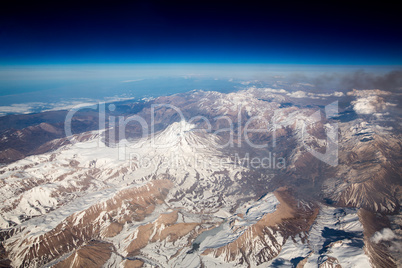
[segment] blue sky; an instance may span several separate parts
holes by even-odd
[[[398,9],[391,4],[374,4],[366,3],[357,9],[352,9],[347,3],[337,2],[331,6],[300,3],[261,3],[250,1],[240,4],[223,1],[133,1],[128,2],[92,1],[69,2],[55,1],[49,3],[29,1],[23,4],[19,2],[5,7],[0,12],[0,65],[7,66],[20,65],[76,64],[207,63],[315,64],[358,65],[402,65],[402,38],[400,33]]]

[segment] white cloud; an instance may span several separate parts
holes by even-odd
[[[339,92],[337,91],[333,93],[333,96],[337,97],[341,97],[345,95],[344,94],[343,92]]]
[[[345,95],[343,94],[345,93],[336,91],[332,93],[325,93],[319,94],[309,93],[310,96],[310,94],[318,97],[322,97],[324,98],[333,96],[336,97],[341,97]]]
[[[378,243],[382,241],[389,241],[395,238],[396,238],[396,236],[394,232],[390,229],[389,228],[385,228],[380,231],[378,231],[371,237],[371,241],[375,243]]]
[[[287,95],[293,98],[308,98],[308,94],[307,96],[306,92],[302,91],[296,91],[294,92],[288,93]]]
[[[279,89],[265,88],[265,91],[268,92],[274,93],[278,93],[282,94],[287,93],[287,91],[283,89]]]
[[[250,80],[248,81],[243,81],[239,83],[246,86],[251,84],[261,82],[258,80]],[[232,80],[233,82],[233,79]]]
[[[387,102],[386,103],[387,106],[391,106],[395,107],[399,105],[395,103],[391,103]]]
[[[354,89],[346,94],[349,96],[355,96],[356,100],[351,102],[356,113],[361,114],[379,114],[389,106],[394,106],[394,104],[385,101],[383,97],[391,94],[391,92],[381,90],[377,89],[373,89],[359,90]]]
[[[295,88],[300,88],[311,87],[315,87],[315,85],[308,83],[304,83],[298,82],[300,83],[295,83],[291,85]]]
[[[141,81],[145,79],[135,79],[133,80],[128,80],[120,81],[123,83],[127,83]]]
[[[386,108],[386,104],[383,98],[378,96],[372,95],[371,96],[363,97],[359,97],[356,101],[352,101],[351,103],[356,113],[361,114],[370,114],[377,113],[382,111]]]

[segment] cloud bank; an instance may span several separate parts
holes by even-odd
[[[330,97],[340,97],[345,96],[343,92],[336,91],[331,93],[314,93],[300,90],[291,92],[284,89],[263,88],[258,88],[254,86],[253,86],[246,89],[250,91],[251,92],[255,91],[254,92],[258,90],[262,92],[277,94],[282,94],[292,98],[301,98],[320,99],[324,99]]]
[[[30,102],[17,104],[13,104],[8,106],[0,106],[0,116],[4,116],[10,114],[25,114],[41,112],[49,111],[64,110],[69,110],[73,108],[77,108],[88,107],[95,105],[101,102],[107,102],[105,103],[127,100],[134,98],[120,97],[115,97],[105,98],[104,100],[100,100],[84,98],[80,99],[66,101],[62,101],[53,103],[35,102]]]

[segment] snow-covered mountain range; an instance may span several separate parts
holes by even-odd
[[[105,128],[95,130],[100,124],[86,123],[100,118],[91,114],[88,118],[83,111],[74,121],[79,128],[71,136],[63,137],[60,124],[44,122],[0,132],[5,163],[0,169],[0,212],[1,266],[26,267],[318,267],[396,267],[401,265],[402,217],[400,211],[401,200],[402,146],[398,114],[355,114],[362,109],[362,95],[331,95],[324,108],[321,98],[316,104],[311,97],[306,103],[280,90],[253,88],[227,94],[205,91],[198,91],[157,98],[141,105],[141,109],[131,103],[116,104],[118,114],[109,112]],[[14,146],[22,139],[28,144],[37,132],[49,134],[27,154]],[[357,96],[358,100],[334,113],[330,103]],[[353,110],[353,103],[358,103],[358,110]],[[336,163],[326,160],[336,156]]]

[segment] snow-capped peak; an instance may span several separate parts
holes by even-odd
[[[175,122],[168,126],[161,134],[162,135],[166,137],[171,136],[175,137],[184,135],[190,131],[192,131],[196,126],[187,122],[184,120],[183,120],[179,122]]]
[[[187,122],[183,120],[179,122],[174,122],[161,132],[156,134],[152,139],[152,143],[154,148],[159,149],[170,149],[182,151],[183,150],[187,150],[193,151],[193,149],[205,148],[206,146],[216,148],[217,144],[216,142],[217,138],[213,134],[209,134],[205,131],[201,129],[197,129],[195,125]]]

